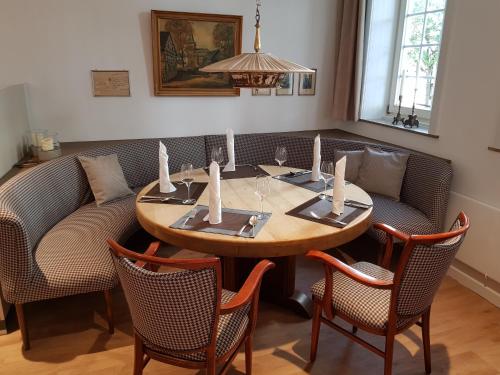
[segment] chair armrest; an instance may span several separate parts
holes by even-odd
[[[346,264],[335,258],[323,252],[315,250],[311,250],[305,255],[310,258],[316,259],[322,262],[326,265],[335,269],[341,272],[350,278],[364,285],[375,288],[380,289],[391,289],[393,285],[393,281],[381,280],[363,273]]]
[[[372,226],[376,229],[383,231],[388,234],[406,242],[410,239],[410,235],[409,235],[394,228],[386,224],[382,223],[376,223]]]
[[[262,279],[265,273],[269,270],[275,267],[274,263],[268,260],[262,260],[256,265],[237,294],[228,302],[221,306],[220,311],[221,314],[228,314],[232,312],[249,303],[253,298],[255,293],[259,290]]]
[[[160,242],[156,241],[158,242],[155,242],[151,243],[143,255],[150,256],[155,256],[158,251],[160,246]],[[138,260],[135,264],[137,267],[142,268],[148,269],[152,271],[157,271],[158,267],[157,265],[148,264],[147,262]]]

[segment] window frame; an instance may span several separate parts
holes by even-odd
[[[396,92],[398,81],[399,67],[401,60],[401,55],[403,48],[403,44],[404,30],[408,0],[401,0],[399,7],[399,15],[396,38],[394,48],[394,55],[391,78],[387,110],[388,114],[395,114],[398,110],[398,105],[395,104]],[[439,75],[439,68],[441,61],[445,21],[448,4],[448,0],[446,2],[444,9],[434,10],[428,12],[427,7],[429,0],[426,0],[425,10],[422,12],[413,13],[412,16],[420,15],[424,15],[424,33],[425,29],[426,18],[428,14],[443,12],[443,23],[441,29],[439,47],[439,56],[436,70],[435,81],[435,86],[437,86],[437,83]],[[415,108],[415,112],[419,118],[424,120],[424,122],[430,122],[432,111],[434,104],[436,95],[434,94],[430,110]],[[401,106],[406,112],[411,112],[412,108],[411,107]],[[421,48],[427,45],[422,43],[418,45]],[[434,93],[436,93],[436,87],[434,88]],[[417,67],[417,74],[418,72],[418,65]]]

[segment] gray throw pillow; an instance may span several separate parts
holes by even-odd
[[[368,192],[380,194],[391,198],[397,201],[400,201],[400,194],[409,154],[398,152],[387,152],[366,147],[364,151],[363,159],[356,184]]]
[[[120,165],[116,153],[111,155],[99,156],[95,157],[77,156],[80,162],[85,171],[92,191],[94,195],[97,206],[116,199],[132,195],[134,192],[129,188]]]
[[[335,164],[344,156],[346,156],[346,163],[345,180],[352,182],[356,182],[363,159],[364,152],[363,150],[351,151],[336,150],[334,158],[335,160]]]

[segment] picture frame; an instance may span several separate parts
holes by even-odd
[[[311,69],[314,70],[314,73],[299,73],[299,80],[298,95],[301,96],[314,96],[316,93],[316,85],[317,69],[313,68]]]
[[[271,96],[271,88],[252,88],[252,96]]]
[[[131,97],[129,71],[127,70],[91,70],[92,88],[93,97]]]
[[[233,87],[230,74],[200,72],[199,69],[205,66],[224,59],[232,57],[241,53],[242,37],[242,16],[198,13],[178,12],[151,10],[151,22],[154,82],[154,96],[240,96],[240,90]]]
[[[276,96],[292,96],[294,93],[294,89],[295,77],[294,73],[286,73],[282,80],[280,80],[279,85],[281,86],[276,88]]]

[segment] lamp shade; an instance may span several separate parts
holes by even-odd
[[[229,73],[233,80],[234,87],[256,87],[261,88],[276,87],[285,74],[290,73],[315,73],[310,69],[294,63],[276,57],[267,53],[255,52],[257,53],[245,53],[205,66],[199,70],[210,73]]]

